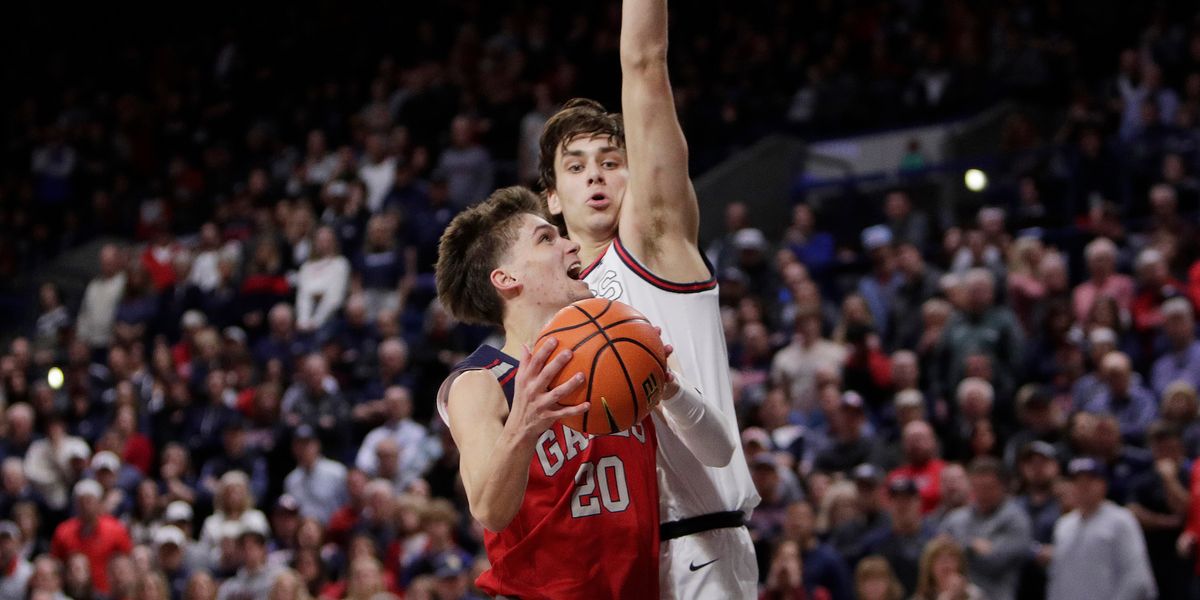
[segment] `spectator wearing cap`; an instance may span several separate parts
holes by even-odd
[[[1126,505],[1144,532],[1146,547],[1160,594],[1160,600],[1185,600],[1183,593],[1189,582],[1186,563],[1176,551],[1176,541],[1182,533],[1189,502],[1188,488],[1191,466],[1184,454],[1180,431],[1173,425],[1157,420],[1147,429],[1147,441],[1155,462],[1153,469],[1141,474],[1132,481],[1130,498]]]
[[[1164,398],[1168,387],[1178,381],[1184,381],[1195,387],[1200,387],[1200,342],[1195,339],[1195,322],[1192,304],[1186,299],[1178,296],[1163,303],[1161,311],[1163,320],[1162,329],[1168,348],[1153,364],[1150,382],[1155,393]]]
[[[440,440],[430,435],[426,428],[412,420],[412,399],[408,388],[393,385],[385,391],[383,399],[387,419],[385,423],[369,432],[360,446],[355,462],[356,467],[373,477],[379,476],[381,467],[377,450],[381,443],[388,439],[395,446],[396,456],[388,457],[396,462],[386,470],[395,474],[394,481],[398,489],[403,489],[412,481],[422,476],[442,454]]]
[[[483,597],[472,592],[468,576],[472,565],[470,561],[465,560],[456,552],[445,552],[437,556],[433,562],[434,591],[438,600],[483,600]]]
[[[852,600],[852,589],[850,574],[844,561],[833,548],[821,542],[816,535],[814,509],[807,501],[797,500],[787,507],[782,533],[778,544],[794,543],[802,566],[802,580],[804,588],[810,595],[816,593],[819,588],[825,590],[831,600]],[[778,546],[774,552],[780,552]]]
[[[817,455],[814,465],[815,470],[833,473],[849,471],[858,465],[872,462],[878,459],[879,447],[875,439],[867,435],[864,428],[866,424],[865,404],[861,395],[851,390],[841,394],[841,399],[836,410],[830,416],[831,444]]]
[[[917,486],[921,500],[921,513],[926,515],[934,511],[940,503],[941,496],[940,485],[941,473],[945,464],[938,456],[937,439],[931,426],[923,421],[914,421],[905,425],[902,436],[902,445],[905,463],[888,473],[888,482],[902,477],[910,480]]]
[[[194,537],[194,512],[191,505],[181,500],[175,500],[166,505],[159,527],[171,525],[183,533],[185,541],[183,546],[184,554],[184,565],[191,572],[208,568],[210,558],[204,549]]]
[[[1094,303],[1101,297],[1109,297],[1115,299],[1120,309],[1129,311],[1134,295],[1135,285],[1132,278],[1116,271],[1118,252],[1117,245],[1107,238],[1096,238],[1085,247],[1085,257],[1088,274],[1088,279],[1074,288],[1072,299],[1072,304],[1076,322],[1086,323]]]
[[[967,271],[964,277],[965,295],[963,307],[948,322],[939,342],[930,371],[930,375],[939,395],[948,395],[967,374],[969,356],[982,355],[989,359],[993,373],[992,384],[1001,389],[1014,389],[1019,376],[1025,342],[1024,335],[1014,314],[1007,306],[996,304],[994,277],[987,269],[976,268]]]
[[[22,544],[22,533],[15,523],[6,520],[0,522],[0,600],[24,600],[26,596],[26,590],[27,584],[33,572],[33,566],[20,552]]]
[[[898,576],[908,595],[915,591],[922,549],[933,536],[933,529],[924,523],[921,514],[921,500],[918,487],[912,479],[905,477],[894,477],[887,482],[889,526],[876,530],[868,535],[863,543],[866,554],[884,556]]]
[[[295,498],[286,493],[279,496],[270,515],[270,519],[272,538],[268,543],[270,551],[270,559],[274,564],[283,565],[290,564],[294,558],[296,535],[301,523],[300,510],[299,504]]]
[[[861,235],[863,249],[869,263],[869,272],[858,281],[858,292],[866,301],[880,334],[885,339],[890,335],[892,308],[901,287],[905,282],[904,276],[897,268],[892,232],[885,225],[875,225],[864,230]]]
[[[240,415],[232,414],[221,431],[223,451],[206,461],[200,472],[202,498],[211,499],[217,488],[217,482],[228,472],[239,471],[247,474],[250,480],[250,492],[256,498],[262,498],[266,496],[268,485],[268,468],[266,460],[261,454],[247,445],[247,423]]]
[[[81,553],[87,556],[91,566],[92,580],[98,591],[106,593],[109,588],[107,566],[110,559],[119,554],[129,554],[133,549],[130,537],[124,523],[111,516],[103,513],[102,500],[103,488],[95,480],[85,479],[76,484],[73,491],[78,514],[58,525],[52,538],[51,553],[60,560],[65,560],[73,554]]]
[[[222,583],[218,590],[217,600],[236,600],[266,598],[281,569],[272,565],[267,560],[267,534],[264,528],[246,527],[236,536],[241,558],[240,566],[234,576]]]
[[[1014,600],[1017,589],[1018,579],[1032,541],[1031,528],[1028,516],[1007,493],[1008,477],[1004,464],[996,459],[987,457],[974,460],[968,469],[972,496],[970,504],[949,514],[939,527],[940,531],[948,534],[966,549],[969,579],[979,586],[989,598],[997,600]]]
[[[890,516],[884,508],[884,496],[886,489],[882,484],[884,480],[884,473],[873,464],[865,463],[858,466],[850,473],[855,490],[852,497],[855,502],[854,509],[857,517],[838,524],[831,523],[832,527],[828,537],[830,543],[843,557],[851,563],[866,555],[865,542],[878,532],[890,527]],[[834,515],[828,515],[831,522]]]
[[[105,450],[96,453],[92,458],[90,477],[100,484],[103,490],[102,503],[104,512],[114,516],[123,516],[132,508],[133,503],[132,490],[137,484],[137,479],[133,479],[133,488],[126,488],[122,483],[122,478],[127,472],[123,470],[121,460],[113,452]]]
[[[71,486],[83,476],[91,456],[90,448],[84,440],[67,433],[66,426],[61,417],[53,415],[46,427],[46,437],[32,443],[25,457],[25,472],[30,482],[43,498],[50,509],[56,511],[63,511],[69,506]]]
[[[1115,415],[1119,423],[1121,436],[1127,441],[1137,443],[1143,439],[1146,428],[1157,416],[1157,403],[1152,392],[1135,379],[1130,360],[1123,352],[1111,352],[1104,357],[1100,370],[1104,384],[1103,388],[1082,406],[1082,410],[1094,413]]]
[[[1045,597],[1046,568],[1051,556],[1054,526],[1062,512],[1062,506],[1055,494],[1055,486],[1059,481],[1060,469],[1058,459],[1059,453],[1053,445],[1041,440],[1026,443],[1017,454],[1016,467],[1019,479],[1019,493],[1014,500],[1028,515],[1031,526],[1032,539],[1019,581],[1017,597],[1022,600],[1037,600]]]
[[[295,430],[293,437],[293,452],[297,466],[284,480],[284,490],[296,499],[299,504],[301,513],[304,517],[317,519],[323,526],[328,523],[332,515],[346,500],[346,484],[347,470],[343,465],[322,455],[322,444],[314,429],[307,425],[302,425]]]
[[[1005,465],[1015,467],[1020,450],[1035,440],[1056,444],[1061,441],[1061,430],[1064,423],[1059,407],[1053,402],[1048,390],[1036,384],[1027,384],[1019,389],[1016,398],[1018,420],[1020,428],[1009,437],[1004,450]]]
[[[191,575],[191,570],[187,567],[186,554],[189,543],[186,535],[178,528],[172,525],[163,525],[156,530],[153,536],[153,544],[155,552],[155,566],[166,578],[171,591],[171,598],[181,598],[186,588],[187,582]]]
[[[1142,534],[1133,515],[1127,510],[1107,500],[1107,475],[1105,465],[1092,457],[1074,458],[1068,465],[1067,472],[1073,484],[1076,508],[1061,518],[1055,526],[1053,554],[1048,571],[1047,600],[1094,600],[1098,598],[1117,600],[1144,600],[1156,597],[1157,591]]]
[[[748,524],[752,537],[757,544],[765,544],[776,537],[781,530],[787,505],[791,502],[799,499],[800,491],[794,477],[785,476],[787,470],[780,465],[775,455],[769,452],[762,452],[750,459],[751,476],[756,490],[761,499]]]

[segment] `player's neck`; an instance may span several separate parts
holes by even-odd
[[[595,262],[608,248],[616,237],[598,237],[594,238],[585,234],[579,235],[570,235],[571,239],[580,244],[579,258],[585,268]]]
[[[543,327],[553,318],[558,310],[537,306],[539,307],[520,307],[524,310],[511,310],[504,320],[505,343],[501,350],[506,354],[519,359],[525,355],[523,346],[528,345],[531,350]]]

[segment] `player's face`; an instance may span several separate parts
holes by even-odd
[[[556,188],[548,192],[548,203],[551,213],[563,215],[569,232],[575,237],[583,235],[604,240],[616,238],[618,218],[628,179],[628,169],[624,152],[607,136],[581,136],[570,140],[561,146],[555,164]]]
[[[557,309],[592,295],[585,282],[578,279],[583,266],[578,256],[580,245],[558,234],[557,228],[542,218],[531,214],[525,214],[519,226],[517,238],[510,250],[508,261],[498,270],[504,272],[505,280],[520,286],[520,293],[540,304],[550,306]]]

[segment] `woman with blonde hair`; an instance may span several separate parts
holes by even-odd
[[[258,531],[270,531],[268,521],[262,512],[254,508],[254,499],[250,493],[248,476],[243,471],[231,471],[224,474],[219,480],[214,498],[214,513],[205,520],[201,528],[200,543],[216,558],[215,554],[219,548],[221,533],[227,524],[236,523],[243,529]]]
[[[978,587],[967,580],[966,573],[965,554],[960,546],[951,539],[939,537],[928,543],[923,551],[921,559],[916,592],[912,600],[985,600],[986,597]]]
[[[164,576],[159,571],[148,571],[138,575],[134,596],[134,600],[169,600],[171,596],[168,584]]]
[[[883,556],[873,555],[864,558],[860,561],[855,571],[855,591],[857,600],[902,600],[904,592],[900,583],[887,560]]]
[[[297,572],[291,569],[284,569],[277,575],[269,593],[268,600],[311,600],[312,596],[308,592],[303,580]]]
[[[822,535],[826,535],[839,526],[858,518],[857,499],[858,491],[855,483],[848,481],[840,481],[830,485],[823,495],[816,519],[816,529]]]

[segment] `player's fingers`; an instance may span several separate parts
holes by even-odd
[[[577,373],[566,381],[550,390],[545,395],[546,401],[556,403],[563,398],[577,391],[583,384],[585,379],[582,373]]]
[[[573,356],[573,352],[569,349],[564,349],[544,364],[533,383],[539,392],[547,389],[549,385]]]
[[[530,375],[536,375],[544,368],[547,359],[558,345],[558,340],[552,337],[533,352],[529,358],[528,363],[524,365]]]
[[[668,358],[673,354],[674,350],[673,345],[667,344],[664,346],[665,352],[665,356]]]
[[[556,420],[572,416],[580,415],[590,410],[590,402],[584,402],[577,405],[565,407],[559,410],[553,411],[547,414],[548,417]]]

